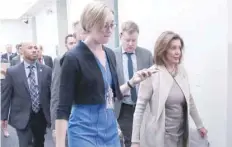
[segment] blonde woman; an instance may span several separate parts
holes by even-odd
[[[117,97],[120,101],[123,97],[122,94],[126,92],[138,83],[151,75],[150,71],[146,69],[138,72],[125,84],[119,87],[116,69],[116,62],[114,52],[108,48],[104,47],[103,44],[106,44],[111,36],[114,26],[114,18],[113,13],[104,3],[98,2],[92,2],[85,7],[81,16],[81,20],[80,22],[85,33],[85,37],[84,41],[80,41],[78,45],[73,49],[69,50],[61,61],[60,93],[58,109],[57,108],[56,133],[56,147],[65,147],[65,137],[67,125],[67,119],[68,121],[68,143],[69,147],[121,147],[117,127],[117,123],[113,108],[114,97]]]
[[[183,53],[184,44],[183,40],[178,34],[168,31],[161,34],[158,39],[155,46],[155,62],[156,64],[152,67],[158,70],[158,72],[154,74],[140,84],[137,103],[134,115],[133,125],[132,140],[132,147],[185,147],[189,146],[188,144],[189,128],[189,120],[191,116],[195,123],[202,137],[206,136],[207,132],[203,125],[197,110],[192,96],[190,90],[188,78],[186,73],[184,69],[180,64],[183,56],[182,51]],[[149,104],[148,111],[144,110]],[[145,118],[143,122],[143,118]]]

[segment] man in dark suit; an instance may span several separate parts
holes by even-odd
[[[0,92],[2,93],[4,85],[5,78],[7,66],[3,66],[2,64],[4,63],[9,64],[7,60],[8,59],[4,59],[4,57],[1,61],[1,80],[0,78],[1,82],[1,88],[0,86],[1,90]],[[7,122],[1,125],[1,127],[3,132],[3,136],[5,137],[9,137],[10,135],[8,131],[8,123]]]
[[[21,44],[17,44],[19,45],[16,45],[17,53],[17,55],[13,57],[10,63],[11,63],[11,66],[13,66],[22,62],[23,61],[23,57],[21,49]]]
[[[11,62],[12,58],[16,56],[17,54],[16,53],[12,53],[12,45],[8,44],[7,46],[6,44],[6,52],[7,53],[3,54],[2,53],[1,60],[7,60],[9,64]]]
[[[52,76],[51,93],[51,108],[50,106],[51,114],[51,126],[53,133],[53,138],[55,135],[55,128],[56,112],[59,100],[59,92],[60,78],[60,74],[61,70],[60,61],[61,57],[60,56],[54,59],[54,66]],[[66,49],[69,50],[73,48],[76,45],[77,41],[75,38],[75,36],[71,34],[70,34],[65,37],[65,41]]]
[[[16,129],[19,141],[19,147],[27,147],[31,139],[31,136],[33,136],[33,147],[44,147],[44,143],[45,139],[44,137],[46,130],[47,126],[50,126],[50,89],[52,70],[50,67],[41,64],[37,62],[37,47],[32,43],[22,43],[22,49],[24,61],[12,67],[7,69],[2,95],[1,106],[1,116],[2,124],[6,124],[9,115],[9,124]]]
[[[51,57],[46,55],[43,55],[43,47],[40,45],[38,45],[38,61],[42,64],[44,64],[52,68],[53,68],[53,61]]]

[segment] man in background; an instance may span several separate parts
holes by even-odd
[[[11,62],[11,66],[17,65],[18,64],[22,62],[23,60],[23,55],[21,49],[22,45],[21,44],[17,44],[16,47],[17,51],[17,55],[16,56],[12,58]]]
[[[122,26],[120,36],[121,46],[115,50],[116,59],[117,63],[117,70],[119,82],[120,85],[122,85],[130,79],[131,79],[133,75],[136,71],[141,70],[145,68],[148,68],[153,65],[153,58],[151,53],[149,50],[142,48],[138,46],[137,45],[139,33],[139,28],[137,24],[135,22],[131,21],[127,21],[122,24]],[[128,95],[125,95],[123,100],[121,101],[116,101],[115,104],[115,109],[116,117],[118,118],[118,122],[125,140],[125,147],[130,147],[131,145],[131,138],[132,130],[133,116],[135,108],[135,106],[137,98],[137,88],[135,87],[128,91]]]
[[[8,63],[7,59],[2,59],[1,62],[1,74],[0,72],[1,76],[0,74],[1,78],[0,76],[1,85],[1,89],[0,93],[1,91],[1,97],[2,95],[2,94],[5,84],[4,85],[6,73],[7,68],[11,65],[8,65],[11,63]],[[8,131],[8,125],[7,121],[4,123],[2,123],[1,127],[3,134],[4,137],[9,137],[10,135]]]
[[[51,93],[51,105],[50,109],[51,113],[51,126],[53,133],[53,137],[55,140],[55,128],[56,112],[59,100],[59,94],[60,76],[61,69],[60,62],[61,56],[60,56],[54,59],[54,66],[52,76]],[[70,34],[65,37],[65,44],[67,51],[75,47],[77,43],[77,41],[74,35],[72,34]]]
[[[36,61],[38,56],[37,51],[37,47],[34,43],[26,42],[22,44],[22,48],[24,60],[19,64],[7,69],[6,75],[4,83],[4,88],[2,93],[1,106],[1,116],[2,124],[7,123],[8,117],[9,114],[9,124],[16,129],[18,137],[19,143],[19,147],[28,147],[31,140],[31,135],[33,135],[33,147],[44,147],[45,136],[47,126],[50,126],[50,89],[52,69],[47,66],[41,64]]]
[[[1,59],[2,60],[7,61],[9,64],[11,62],[12,58],[16,56],[16,53],[13,53],[12,50],[12,46],[13,45],[10,44],[6,45],[6,53],[2,54]]]
[[[49,66],[51,68],[53,68],[53,62],[52,57],[51,57],[47,55],[43,55],[43,49],[42,45],[38,45],[38,61],[42,64]]]
[[[15,49],[16,47],[16,55],[20,55],[19,51],[20,53],[21,44],[16,44]]]

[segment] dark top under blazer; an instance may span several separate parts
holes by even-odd
[[[71,106],[74,104],[105,104],[105,93],[103,77],[100,69],[94,55],[87,46],[83,42],[79,42],[79,44],[74,48],[68,51],[61,60],[60,64],[61,64],[60,90],[59,97],[59,102],[57,112],[57,119],[68,119],[71,111]],[[109,64],[110,69],[112,76],[112,81],[113,85],[112,87],[115,98],[116,96],[120,100],[123,98],[120,89],[117,76],[116,69],[116,61],[114,52],[111,49],[104,47]]]

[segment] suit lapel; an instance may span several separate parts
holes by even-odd
[[[26,74],[24,63],[23,62],[21,63],[20,64],[19,69],[20,67],[19,71],[21,71],[19,73],[20,75],[23,79],[24,85],[26,89],[26,92],[27,90],[30,95],[30,91],[27,78],[28,78]]]
[[[143,68],[142,62],[143,64],[142,60],[143,60],[139,54],[139,51],[137,47],[135,51],[135,52],[137,63],[137,71],[140,70],[144,69]]]
[[[165,107],[165,104],[168,97],[171,89],[173,85],[174,80],[176,81],[183,93],[185,97],[187,104],[189,101],[189,88],[187,79],[186,75],[183,74],[182,69],[179,69],[178,73],[174,79],[163,65],[158,67],[160,69],[162,73],[160,73],[160,77],[159,78],[160,82],[159,91],[159,103],[157,117],[156,116],[157,120],[158,120]]]
[[[176,77],[174,78],[177,83],[182,91],[185,97],[187,104],[189,101],[189,94],[190,94],[188,81],[186,75],[184,74],[183,73],[181,69],[179,69],[179,71]]]
[[[117,77],[121,77],[119,79],[120,86],[121,85],[124,83],[124,74],[123,69],[124,71],[123,66],[123,58],[122,60],[123,56],[122,53],[122,49],[121,46],[119,50],[116,54],[117,68],[119,74],[121,74]]]
[[[159,101],[157,117],[156,116],[157,120],[158,120],[161,114],[162,113],[165,106],[165,104],[171,89],[173,85],[173,79],[164,66],[158,66],[157,68],[159,69],[161,73],[159,75]]]
[[[43,77],[41,76],[43,76],[42,72],[43,74],[43,66],[42,68],[41,64],[37,63],[37,76],[38,80],[39,92],[41,91],[41,86]]]

